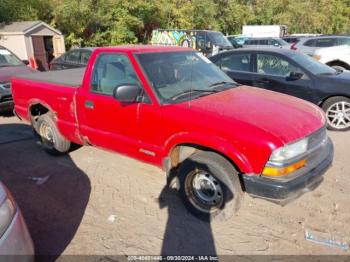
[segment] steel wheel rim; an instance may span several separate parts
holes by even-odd
[[[211,212],[218,208],[222,205],[223,201],[223,193],[222,188],[218,180],[214,176],[209,173],[205,171],[198,171],[189,176],[186,189],[186,193],[191,203],[198,209],[204,212]]]
[[[55,143],[55,141],[52,128],[46,123],[42,123],[39,130],[40,134],[40,135],[43,139],[46,145],[53,148]]]
[[[344,101],[340,101],[331,105],[326,111],[327,121],[330,126],[335,129],[344,129],[350,127],[350,103]]]

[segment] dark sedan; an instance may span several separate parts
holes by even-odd
[[[29,67],[14,54],[10,51],[4,47],[0,46],[0,113],[9,112],[13,111],[13,101],[12,97],[11,88],[10,78],[17,75],[35,72],[35,70]]]
[[[224,52],[209,58],[234,80],[239,83],[283,93],[301,98],[311,102],[319,106],[325,111],[327,118],[328,128],[332,130],[340,130],[344,131],[350,129],[350,72],[338,71],[318,62],[311,57],[295,51],[283,49],[268,49],[246,48],[248,49],[235,50]]]
[[[85,67],[89,59],[94,48],[90,47],[85,47],[87,48],[81,48],[73,49],[65,53],[59,57],[52,60],[50,64],[50,70],[55,70],[70,69],[82,67]]]

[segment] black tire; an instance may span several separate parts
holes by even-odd
[[[183,161],[178,171],[179,185],[179,192],[185,206],[191,213],[200,219],[207,222],[215,220],[226,220],[234,215],[240,207],[243,196],[243,192],[237,170],[233,166],[230,162],[223,157],[213,152],[207,152],[203,152],[195,153],[187,159]],[[204,185],[207,181],[205,179],[210,180],[209,184],[215,185],[215,190],[209,193],[216,192],[217,197],[212,197],[217,201],[212,201],[204,203],[194,187],[195,180],[196,182],[201,175],[204,179]],[[205,177],[207,172],[209,174],[210,178]]]
[[[58,130],[55,123],[53,119],[49,114],[46,114],[39,117],[36,123],[35,131],[39,135],[41,144],[45,151],[52,155],[56,155],[55,156],[64,154],[68,152],[72,143],[63,137]],[[50,138],[52,139],[48,139],[47,135],[44,134],[44,128],[49,128],[50,132]]]
[[[327,121],[327,128],[330,130],[341,131],[345,131],[350,130],[350,125],[348,126],[343,125],[345,126],[336,127],[335,124],[332,124],[332,121],[335,119],[331,117],[334,115],[330,113],[329,110],[332,110],[334,106],[338,103],[342,103],[343,102],[347,105],[349,105],[346,108],[350,108],[349,106],[350,106],[350,99],[346,97],[340,96],[336,96],[328,99],[323,103],[322,108],[325,113],[326,113]],[[346,118],[345,120],[350,122],[350,120],[349,120]]]

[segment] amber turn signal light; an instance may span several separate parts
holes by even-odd
[[[263,171],[262,173],[264,176],[277,177],[283,176],[291,173],[305,166],[306,162],[306,160],[301,160],[297,162],[285,167],[280,168],[278,167],[266,166]]]

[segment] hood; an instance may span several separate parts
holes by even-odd
[[[0,67],[0,82],[9,82],[11,78],[12,77],[21,74],[25,74],[29,73],[36,72],[35,70],[25,65],[21,66],[14,66],[4,67]]]
[[[201,112],[205,112],[209,117],[202,115],[208,119],[219,119],[220,122],[226,121],[232,129],[232,132],[235,128],[234,123],[242,122],[259,129],[275,137],[285,144],[295,141],[311,134],[325,125],[325,118],[323,112],[316,106],[306,101],[286,95],[270,91],[247,86],[241,86],[226,91],[202,97],[191,101],[191,110]],[[220,126],[219,122],[211,124]],[[217,118],[218,114],[221,117]]]

